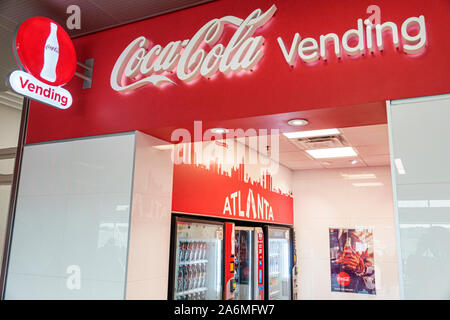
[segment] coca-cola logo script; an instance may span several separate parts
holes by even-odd
[[[125,92],[149,84],[159,86],[165,83],[176,83],[175,75],[179,80],[187,82],[194,80],[200,75],[207,78],[219,71],[225,74],[232,72],[249,71],[259,62],[263,55],[261,48],[265,39],[261,36],[253,36],[256,30],[267,22],[274,14],[277,8],[273,4],[264,14],[261,9],[254,10],[245,20],[234,16],[227,16],[209,21],[190,39],[169,42],[165,47],[156,44],[149,48],[150,41],[145,37],[141,36],[132,41],[121,54],[117,60],[111,73],[110,84],[113,89],[120,92]],[[226,25],[237,27],[233,35],[227,44],[219,43]],[[208,45],[211,49],[207,52],[204,48],[204,44]],[[174,76],[168,73],[174,71]]]

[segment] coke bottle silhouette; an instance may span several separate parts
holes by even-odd
[[[52,82],[56,82],[56,69],[59,57],[59,46],[57,36],[57,25],[54,23],[50,23],[50,33],[46,41],[44,49],[44,62],[42,70],[40,76],[48,81]]]

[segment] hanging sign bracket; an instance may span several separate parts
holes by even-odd
[[[93,70],[94,58],[89,58],[91,59],[87,59],[84,63],[77,61],[77,66],[78,66],[84,69],[84,75],[79,72],[75,72],[74,76],[75,75],[83,80],[83,84],[82,88],[84,89],[88,89],[92,87],[92,78]]]

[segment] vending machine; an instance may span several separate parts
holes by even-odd
[[[223,246],[224,230],[224,223],[214,221],[175,217],[173,224],[174,231],[172,234],[172,258],[169,293],[170,297],[175,300],[219,300],[223,299],[223,280],[224,250]]]
[[[294,261],[295,257],[293,241],[293,231],[291,227],[271,226],[259,224],[232,222],[223,222],[213,219],[197,219],[193,217],[178,215],[174,215],[172,220],[171,259],[169,279],[169,299],[180,300],[281,300],[287,300],[295,298],[296,284],[295,278],[296,272]]]
[[[264,300],[264,236],[263,229],[259,227],[251,227],[235,225],[234,223],[226,223],[226,235],[225,256],[229,263],[226,262],[225,273],[225,300]]]
[[[265,234],[267,239],[266,244],[267,260],[268,269],[266,275],[267,282],[266,299],[271,300],[291,300],[293,297],[293,280],[292,273],[294,266],[292,259],[293,245],[291,232],[291,228],[284,227],[266,226],[265,229]]]

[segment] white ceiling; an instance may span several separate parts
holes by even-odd
[[[293,142],[282,134],[278,136],[279,146],[279,155],[278,162],[293,170],[323,169],[334,168],[366,167],[377,166],[385,166],[390,164],[389,150],[388,131],[386,124],[378,125],[357,127],[343,128],[339,129],[342,135],[349,144],[357,153],[358,157],[351,157],[328,159],[314,159],[308,154]],[[272,158],[277,160],[272,147]],[[355,158],[358,162],[355,164],[350,164]],[[270,138],[267,138],[268,143],[270,146]]]
[[[72,38],[140,20],[164,14],[204,3],[214,1],[212,0],[0,0],[0,92],[7,89],[2,79],[6,79],[7,75],[15,69],[17,69],[11,49],[12,41],[15,30],[20,23],[26,19],[35,16],[46,16],[56,21],[62,26],[66,28],[66,21],[69,16],[66,12],[68,6],[73,5],[79,5],[81,13],[81,29],[77,30],[66,30]]]

